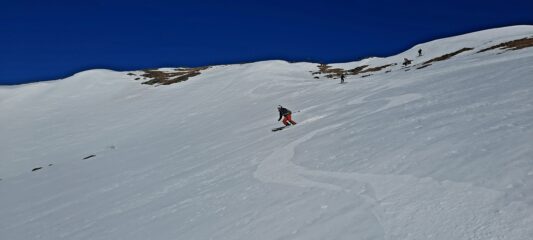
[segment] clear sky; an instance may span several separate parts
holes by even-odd
[[[533,0],[481,1],[461,1],[453,0],[441,1],[345,1],[339,0],[317,1],[292,1],[288,0],[256,1],[215,1],[207,0],[185,1],[136,0],[102,1],[52,1],[1,0],[0,5],[0,84],[12,84],[64,78],[83,70],[98,68],[128,70],[161,67],[193,66],[234,63],[273,59],[282,59],[291,61],[338,62],[350,61],[369,56],[387,56],[403,51],[415,44],[435,39],[489,28],[523,24],[533,25]]]

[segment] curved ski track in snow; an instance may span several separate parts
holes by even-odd
[[[475,186],[471,184],[448,181],[438,181],[429,177],[423,178],[407,175],[387,175],[324,171],[307,169],[292,162],[297,146],[310,140],[319,133],[338,127],[343,124],[337,124],[313,131],[293,141],[269,155],[261,162],[254,173],[254,177],[265,183],[274,183],[306,188],[315,188],[333,191],[344,191],[348,194],[350,190],[328,182],[315,181],[308,178],[351,181],[352,185],[358,185],[362,186],[357,195],[369,202],[373,209],[368,209],[379,221],[384,232],[383,239],[478,239],[522,239],[527,233],[522,229],[527,229],[527,223],[520,223],[521,227],[516,229],[520,216],[507,215],[507,210],[521,208],[522,202],[501,207],[495,204],[499,198],[503,197],[504,193],[491,189]],[[428,223],[427,216],[433,216],[433,220]]]

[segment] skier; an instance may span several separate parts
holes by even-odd
[[[418,51],[418,55],[419,57],[422,56],[422,49],[419,49]]]
[[[406,66],[411,64],[412,60],[410,60],[406,58],[404,58],[404,60],[403,65]]]
[[[278,121],[280,121],[283,115],[283,123],[285,126],[289,126],[290,124],[294,125],[297,123],[293,121],[291,117],[292,112],[289,110],[285,108],[280,105],[278,105],[279,117]]]
[[[344,83],[344,79],[345,77],[343,73],[342,72],[340,76],[341,82],[339,83],[343,84]]]

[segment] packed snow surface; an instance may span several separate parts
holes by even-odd
[[[142,85],[127,73],[104,70],[85,71],[66,79],[0,88],[0,239],[12,240],[45,239],[140,239],[376,239],[385,240],[414,239],[531,240],[533,232],[533,49],[477,51],[502,42],[533,36],[533,26],[518,26],[489,30],[425,43],[390,58],[372,58],[356,62],[331,65],[347,69],[367,64],[372,66],[401,62],[405,56],[416,64],[467,47],[474,49],[422,69],[404,68],[399,64],[368,77],[348,76],[344,85],[336,79],[313,78],[318,64],[269,61],[238,65],[213,66],[187,81],[165,86]],[[280,125],[276,108],[280,104],[291,110],[298,125],[276,132],[270,130]],[[424,56],[416,57],[418,48],[423,48]]]

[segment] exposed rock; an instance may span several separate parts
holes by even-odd
[[[142,83],[143,84],[152,85],[156,84],[161,85],[168,85],[188,80],[190,78],[201,74],[201,71],[206,69],[209,67],[199,67],[195,68],[186,68],[174,69],[174,71],[150,70],[144,70],[144,74],[140,75],[146,78],[151,79]]]
[[[454,56],[459,54],[463,52],[473,50],[473,48],[463,48],[461,49],[444,55],[434,58],[422,63],[422,65],[426,65],[434,62],[443,61],[449,59]]]
[[[478,53],[479,53],[495,49],[502,49],[517,50],[529,47],[533,47],[533,37],[528,37],[530,38],[524,38],[506,42],[492,46],[488,48],[483,49],[477,52]]]
[[[392,64],[386,64],[388,65],[377,66],[379,67],[368,68],[361,71],[358,73],[362,73],[375,72],[379,71],[387,67],[392,66]],[[366,64],[365,66],[367,66]]]

